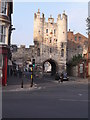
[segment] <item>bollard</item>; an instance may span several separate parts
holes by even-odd
[[[33,85],[33,75],[31,75],[31,83],[30,87],[34,86]]]
[[[31,73],[32,71],[31,78],[31,83],[30,87],[34,86],[33,85],[33,69],[31,67]]]
[[[22,78],[21,87],[22,89],[23,87],[23,80]]]

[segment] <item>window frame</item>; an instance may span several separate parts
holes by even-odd
[[[37,51],[37,56],[40,56],[40,48],[38,48]]]
[[[6,26],[2,25],[0,25],[0,35],[1,39],[0,37],[0,43],[5,43],[6,35]]]
[[[46,33],[48,33],[48,29],[46,29]]]
[[[7,14],[7,2],[3,1],[1,3],[1,13]]]
[[[77,36],[75,36],[75,41],[77,41]]]
[[[64,49],[61,49],[61,57],[64,57]]]

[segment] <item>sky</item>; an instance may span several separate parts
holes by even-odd
[[[58,14],[62,14],[64,10],[68,17],[68,30],[71,29],[74,33],[78,33],[79,32],[84,35],[87,36],[86,32],[86,19],[88,15],[88,3],[86,2],[14,2],[12,20],[13,27],[16,29],[13,31],[12,32],[11,43],[13,44],[22,45],[26,45],[27,48],[29,45],[33,45],[33,33],[34,13],[35,13],[40,9],[41,16],[43,12],[47,21],[51,14],[55,21],[56,22]]]

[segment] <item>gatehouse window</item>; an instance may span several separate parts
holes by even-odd
[[[64,49],[61,49],[61,57],[64,57]]]
[[[52,38],[50,36],[50,44],[52,42]]]
[[[56,29],[54,29],[54,34],[56,34]]]
[[[50,53],[52,53],[52,48],[50,48]]]
[[[40,56],[40,48],[38,48],[37,51],[37,56]]]
[[[64,46],[64,43],[61,43],[61,48],[65,47]]]
[[[48,33],[48,29],[46,29],[46,33]]]

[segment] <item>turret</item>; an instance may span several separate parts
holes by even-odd
[[[67,14],[66,16],[65,11],[62,15],[62,18],[60,14],[58,15],[57,22],[57,28],[58,34],[57,38],[59,43],[62,42],[67,42]]]
[[[66,53],[67,39],[67,14],[66,16],[65,11],[62,15],[62,17],[59,13],[57,20],[57,33],[58,31],[57,38],[57,44],[58,48],[60,51],[60,56],[61,58],[64,62],[66,65]],[[63,55],[62,57],[62,53],[63,51]]]
[[[41,43],[43,34],[43,29],[44,21],[45,17],[44,19],[44,14],[42,12],[42,18],[40,18],[40,10],[38,8],[38,12],[34,14],[34,42],[36,43],[38,43],[36,42]]]

